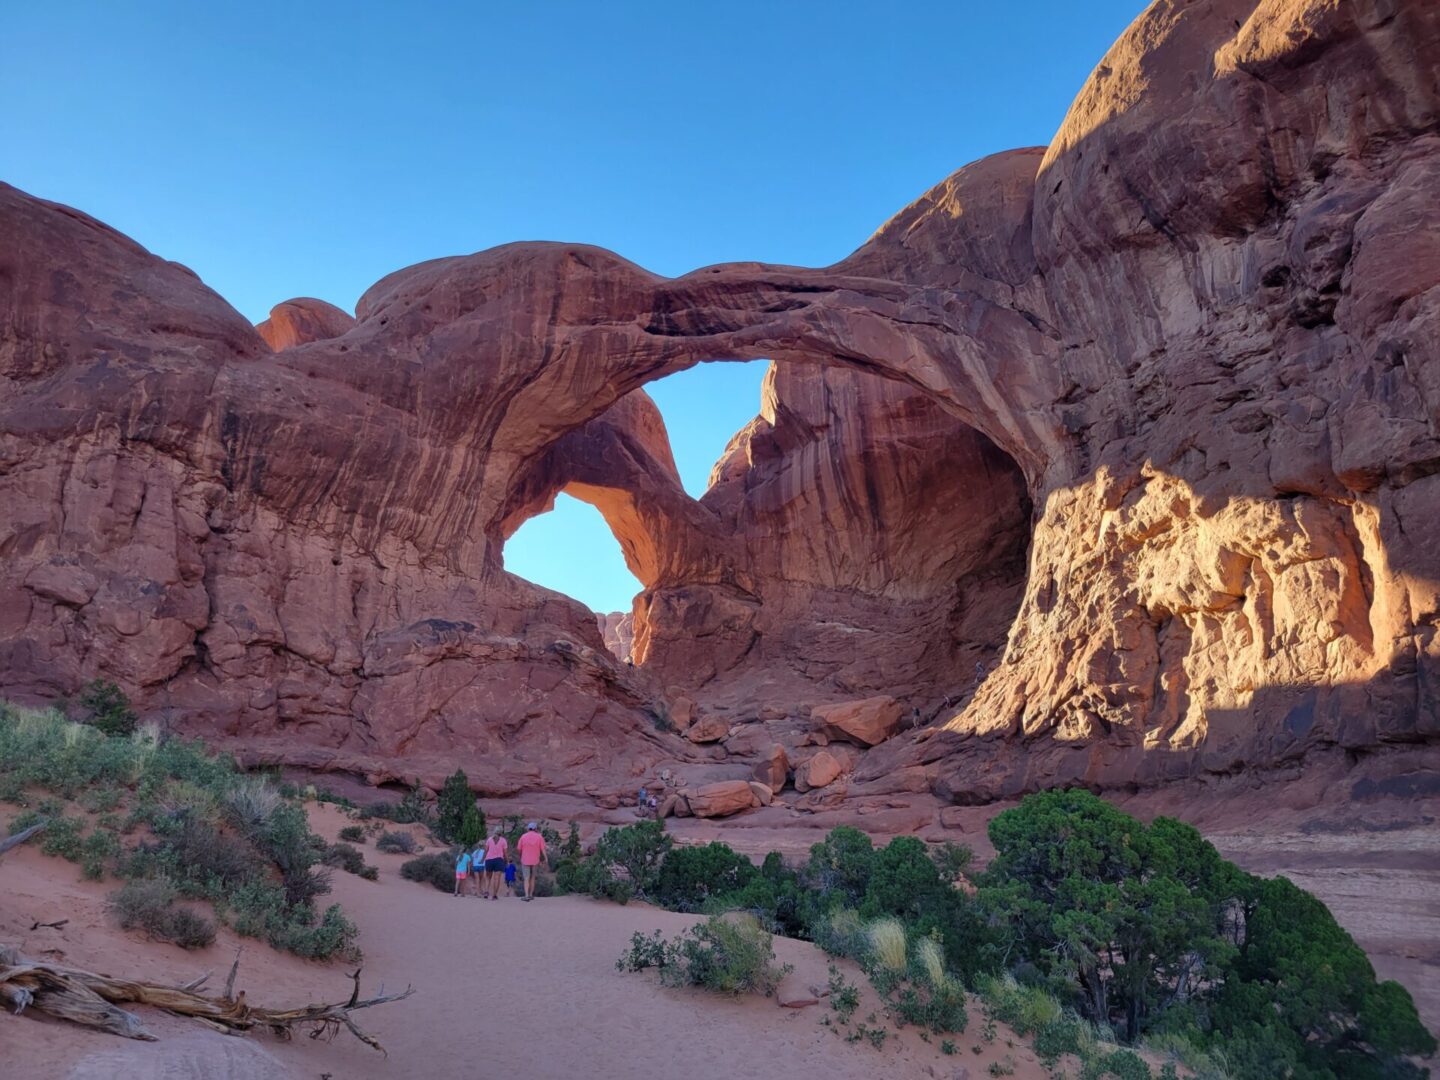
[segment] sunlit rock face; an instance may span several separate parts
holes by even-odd
[[[341,336],[355,325],[354,318],[334,305],[314,298],[296,298],[272,307],[270,317],[256,326],[258,333],[273,350],[277,351],[301,344]]]
[[[596,613],[597,624],[606,648],[618,658],[632,662],[633,636],[633,615],[629,612],[612,612],[603,614]]]
[[[191,274],[77,212],[0,188],[0,677],[8,694],[53,698],[100,674],[183,728],[229,741],[255,756],[391,777],[436,779],[460,763],[487,787],[609,791],[658,763],[709,754],[656,720],[676,712],[784,727],[823,704],[890,694],[907,710],[899,734],[857,755],[848,791],[929,790],[979,802],[1061,782],[1120,789],[1241,770],[1297,769],[1322,756],[1432,770],[1440,715],[1440,355],[1440,7],[1427,3],[1201,0],[1147,10],[1096,67],[1050,147],[1002,154],[967,166],[892,219],[852,257],[822,270],[730,263],[668,280],[590,246],[524,243],[398,270],[361,297],[354,325],[308,300],[279,305],[261,334]],[[634,668],[607,651],[593,612],[504,572],[504,539],[563,489],[600,507],[644,587],[632,612]],[[701,360],[773,359],[760,417],[736,437],[703,499],[685,496],[644,383]],[[723,742],[730,757],[764,756],[776,742],[764,732]]]

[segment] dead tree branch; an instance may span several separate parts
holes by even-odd
[[[29,960],[12,947],[0,946],[0,1001],[17,1013],[28,1007],[64,1019],[131,1038],[153,1040],[138,1016],[116,1006],[123,1004],[148,1005],[191,1018],[218,1031],[239,1035],[258,1027],[267,1028],[279,1037],[288,1038],[297,1030],[307,1030],[311,1037],[333,1038],[342,1027],[373,1048],[384,1053],[380,1042],[355,1025],[351,1012],[405,999],[415,991],[410,986],[400,993],[359,998],[359,970],[352,974],[354,986],[348,1002],[322,1003],[290,1008],[266,1008],[249,1006],[243,991],[236,995],[232,990],[239,962],[238,954],[222,996],[208,996],[196,992],[205,977],[178,987],[120,979],[75,968]]]
[[[43,820],[1,841],[0,842],[0,854],[4,853],[10,849],[24,843],[31,837],[44,829],[49,822]]]

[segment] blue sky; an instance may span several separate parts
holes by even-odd
[[[8,4],[0,45],[0,102],[5,114],[0,180],[87,211],[192,269],[253,321],[283,298],[312,294],[349,308],[370,283],[404,264],[516,240],[551,239],[597,243],[666,275],[736,258],[820,266],[849,254],[887,217],[958,167],[990,152],[1047,142],[1086,75],[1142,6],[1139,0],[1007,4],[950,2],[508,3],[27,3]],[[527,525],[507,547],[507,566],[604,610],[626,607],[635,588],[604,525],[587,511],[556,511]],[[708,470],[730,434],[754,414],[762,365],[705,366],[655,386],[688,485]]]

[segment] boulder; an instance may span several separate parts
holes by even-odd
[[[669,719],[679,733],[686,733],[693,724],[695,717],[695,702],[687,695],[680,695],[673,698],[670,705]]]
[[[812,720],[819,731],[833,739],[847,739],[867,747],[879,744],[899,730],[902,706],[892,697],[882,695],[838,704],[818,706],[812,710]]]
[[[692,724],[686,733],[690,741],[699,744],[705,744],[719,742],[728,735],[730,728],[729,721],[720,716],[711,715],[703,717]]]
[[[768,806],[773,802],[774,794],[770,787],[765,784],[753,780],[748,782],[750,788],[754,794],[757,803],[761,806]]]
[[[761,761],[757,762],[753,769],[753,776],[756,781],[767,786],[772,793],[779,793],[785,785],[789,770],[788,756],[783,745],[775,742]]]
[[[795,789],[802,793],[812,789],[825,787],[834,782],[842,774],[842,765],[828,750],[821,750],[795,769]]]
[[[757,799],[749,781],[739,780],[727,780],[704,785],[698,788],[681,793],[688,803],[690,811],[697,817],[708,818],[723,817],[749,809],[756,804]]]

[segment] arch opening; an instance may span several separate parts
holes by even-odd
[[[563,491],[557,494],[551,507],[529,517],[507,540],[503,553],[505,569],[531,583],[562,594],[588,608],[596,617],[598,630],[610,651],[621,661],[630,659],[629,623],[632,600],[642,585],[631,571],[610,525],[593,503]]]
[[[810,703],[882,694],[894,695],[926,718],[968,696],[1005,644],[1023,592],[1032,519],[1026,479],[1014,458],[920,388],[854,366],[795,360],[764,363],[757,413],[734,434],[703,484],[682,482],[669,428],[646,388],[633,390],[592,420],[554,440],[517,482],[506,527],[528,519],[562,494],[590,503],[605,520],[641,590],[630,607],[600,612],[597,625],[611,649],[657,677],[666,688],[705,698],[707,707],[741,709],[763,699],[807,715]]]

